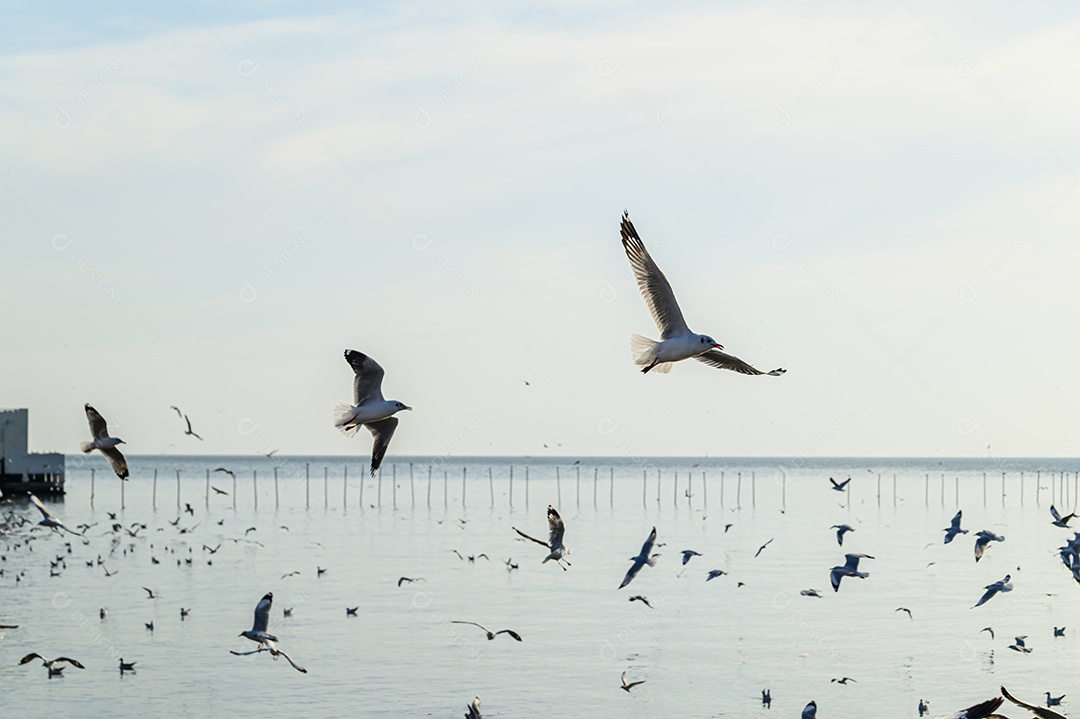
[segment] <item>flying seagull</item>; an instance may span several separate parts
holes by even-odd
[[[1006,575],[1003,579],[985,587],[986,591],[973,608],[980,606],[985,603],[1000,592],[1007,592],[1012,590],[1011,575]]]
[[[625,670],[621,675],[621,688],[625,691],[629,693],[632,688],[641,684],[645,683],[645,680],[641,680],[627,683],[626,674]]]
[[[845,685],[850,682],[855,682],[856,680],[849,677],[845,676],[839,679],[835,678],[831,679],[831,683],[837,683],[843,685]]]
[[[988,719],[999,716],[994,713],[1004,701],[1002,697],[997,697],[948,715],[936,718],[937,719]]]
[[[49,677],[60,675],[64,668],[56,665],[62,662],[66,662],[80,669],[86,668],[81,663],[73,659],[64,657],[60,657],[51,660],[47,659],[36,653],[30,653],[23,657],[18,664],[23,665],[35,659],[42,659],[43,666],[47,667]]]
[[[851,481],[850,477],[842,482],[838,483],[831,477],[828,478],[831,483],[831,487],[833,490],[843,492]]]
[[[1014,643],[1007,648],[1026,654],[1031,653],[1034,649],[1026,647],[1025,640],[1028,636],[1026,635],[1015,637]]]
[[[947,544],[951,542],[958,533],[968,534],[968,530],[962,529],[960,526],[962,515],[962,509],[952,518],[950,526],[942,530],[945,532],[944,543]]]
[[[511,528],[524,538],[546,547],[551,551],[541,563],[545,563],[550,560],[555,560],[558,565],[565,570],[571,564],[564,558],[568,551],[563,542],[565,529],[563,521],[552,505],[548,505],[547,512],[549,527],[549,541],[545,542],[528,535],[515,527]],[[565,561],[566,566],[562,566]]]
[[[833,525],[831,528],[837,529],[837,540],[839,545],[842,546],[843,544],[843,538],[845,533],[855,531],[854,528],[849,525],[845,524],[838,525]]]
[[[656,528],[653,527],[649,536],[643,545],[640,552],[637,556],[630,558],[633,563],[627,572],[618,589],[620,589],[628,585],[634,578],[644,565],[655,566],[656,560],[651,556],[651,552],[656,539]]]
[[[994,630],[990,627],[985,627],[979,631],[982,632],[988,632],[990,635],[992,640],[995,639],[995,635]]]
[[[421,581],[427,581],[421,577],[412,578],[403,576],[397,581],[397,586],[401,587],[402,584],[407,582],[410,583]]]
[[[842,566],[836,566],[831,569],[830,576],[830,582],[837,593],[838,591],[842,577],[850,577],[865,578],[869,576],[867,572],[861,572],[857,571],[859,560],[863,558],[874,559],[872,556],[863,554],[845,554],[846,563]]]
[[[218,467],[211,471],[216,472],[221,472],[229,476],[235,480],[235,473],[232,471],[224,467]]]
[[[715,569],[708,572],[706,580],[707,582],[720,576],[726,575],[728,573],[723,570],[719,569]]]
[[[782,375],[787,370],[777,369],[765,373],[738,358],[722,352],[723,346],[709,336],[693,333],[686,324],[670,284],[645,247],[629,218],[628,213],[624,213],[621,224],[622,243],[632,268],[640,291],[661,334],[659,342],[634,334],[631,338],[631,346],[634,362],[646,373],[653,369],[661,373],[668,373],[674,363],[691,357],[711,366],[750,375]]]
[[[804,709],[801,715],[801,719],[816,719],[816,711],[817,707],[815,702],[811,701]]]
[[[1053,505],[1051,505],[1050,510],[1052,516],[1054,520],[1052,524],[1059,527],[1068,528],[1068,522],[1076,516],[1075,513],[1071,513],[1062,517]]]
[[[362,425],[370,431],[374,439],[370,472],[374,477],[382,462],[398,423],[395,413],[413,409],[397,400],[385,400],[382,395],[381,386],[385,371],[375,360],[360,352],[349,349],[343,355],[355,373],[353,385],[353,405],[339,402],[335,408],[335,426],[347,436],[353,437]]]
[[[483,630],[486,634],[489,641],[494,639],[499,634],[507,634],[520,643],[522,640],[521,636],[515,631],[508,629],[501,630],[496,632],[492,632],[478,623],[467,621],[455,620],[451,620],[451,623],[466,624],[475,626]]]
[[[775,540],[772,538],[759,547],[754,556],[755,558],[758,557],[765,548]]]
[[[473,701],[467,707],[468,711],[464,719],[483,719],[480,710],[480,701],[479,696],[475,696]]]
[[[62,529],[70,533],[83,536],[69,528],[48,509],[33,493],[27,493],[31,502],[43,514],[43,519],[38,524],[42,526],[50,527],[56,529]]]
[[[651,609],[655,607],[649,602],[648,598],[642,595],[637,595],[630,597],[628,601],[632,602],[635,601],[640,601]]]
[[[809,589],[805,589],[800,591],[800,595],[819,598],[823,596],[815,589],[811,588]]]
[[[685,565],[689,562],[692,557],[697,556],[702,556],[701,554],[693,550],[682,550],[682,564]]]
[[[275,659],[279,656],[284,656],[293,668],[303,673],[307,673],[306,669],[295,663],[291,657],[276,646],[277,638],[268,633],[268,626],[273,597],[272,592],[267,592],[258,603],[254,612],[254,620],[252,629],[242,632],[237,636],[242,636],[258,643],[258,649],[248,652],[238,652],[230,650],[233,655],[244,656],[268,650]]]
[[[80,448],[85,454],[97,449],[106,457],[115,473],[122,479],[127,479],[129,475],[126,460],[121,452],[117,449],[117,445],[125,442],[120,439],[109,436],[106,420],[91,405],[85,404],[85,410],[92,437],[92,442],[84,442],[80,444]]]
[[[900,607],[893,611],[898,612],[902,611],[907,613],[909,617],[909,619],[913,620],[913,616],[911,610],[908,608],[904,607]]]
[[[191,427],[191,423],[189,417],[185,414],[176,406],[171,406],[177,413],[186,423],[186,430],[183,434],[193,436],[199,440],[203,440],[203,438],[194,432]]]
[[[982,557],[988,544],[992,541],[1003,542],[1005,537],[986,530],[983,530],[977,533],[977,538],[974,547],[974,553],[975,561],[978,562]]]
[[[1001,690],[1003,697],[1016,705],[1026,709],[1041,719],[1068,719],[1063,715],[1058,713],[1050,709],[1026,703],[1015,698],[1002,685]]]

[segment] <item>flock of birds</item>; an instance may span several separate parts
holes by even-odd
[[[634,334],[631,338],[632,359],[642,373],[668,373],[674,363],[691,358],[713,367],[750,375],[782,376],[786,371],[780,368],[765,372],[724,351],[724,347],[709,336],[690,331],[670,285],[643,243],[626,213],[621,222],[621,241],[643,298],[661,334],[657,341]],[[383,368],[369,356],[350,348],[343,355],[353,372],[353,403],[341,403],[334,408],[333,426],[351,438],[364,426],[373,437],[370,468],[372,477],[378,472],[400,420],[394,415],[412,408],[399,401],[385,399],[382,392]],[[279,646],[279,639],[269,631],[273,592],[266,592],[255,606],[252,628],[238,634],[256,644],[254,650],[230,652],[238,657],[266,653],[274,659],[283,658],[298,672],[308,672]],[[105,418],[88,403],[85,408],[92,441],[81,443],[82,452],[100,451],[121,480],[130,477],[127,461],[118,447],[124,441],[109,434]],[[547,506],[548,535],[545,541],[510,526],[521,538],[545,547],[542,563],[554,562],[565,573],[571,566],[565,541],[566,526],[555,506]],[[940,719],[988,719],[1006,699],[1042,718],[1061,718],[1054,710],[1018,701],[1002,687],[1001,696],[948,715]],[[657,530],[654,526],[631,561],[618,589],[628,587],[645,567],[656,566]],[[862,560],[874,560],[872,555],[853,552],[845,554],[844,563],[829,569],[829,580],[834,592],[839,592],[843,578],[866,580],[870,574],[859,569]],[[30,494],[29,500],[43,515],[38,525],[85,539],[86,524],[72,530],[36,497]],[[83,669],[81,662],[64,656],[49,660],[31,652],[20,661],[21,665],[40,658],[51,677],[63,675],[64,664]],[[1080,531],[1061,551],[1062,561],[1080,583]],[[992,543],[1004,542],[1004,537],[985,530],[975,534],[974,557],[977,563]],[[1012,590],[1011,575],[989,585],[973,607],[980,607],[999,594]],[[457,624],[476,626],[490,641],[501,635],[522,643],[521,635],[513,629],[492,630],[474,621],[452,620]],[[117,523],[112,526],[113,552],[125,536],[134,540],[145,525],[124,527]],[[946,545],[968,530],[961,527],[962,512],[958,512],[944,532]],[[0,526],[0,536],[7,537],[27,521],[11,512]],[[185,425],[184,435],[203,440],[194,430],[189,417],[176,406],[171,407]],[[631,679],[622,671],[619,687],[627,693],[646,682],[642,679]],[[845,535],[856,530],[848,524],[833,525],[839,546],[843,547]],[[467,707],[466,719],[481,719],[480,700],[477,696]],[[1062,516],[1052,507],[1053,524],[1066,528],[1073,515]],[[812,700],[803,710],[802,719],[817,719],[817,704]],[[701,553],[691,549],[682,551],[683,568]],[[838,482],[830,478],[831,489],[845,493],[851,480]],[[708,569],[705,582],[727,575],[723,569]],[[1019,652],[1030,652],[1021,635],[1010,648]],[[648,597],[638,594],[627,599],[653,609]],[[119,661],[120,673],[135,671],[135,662]],[[802,589],[801,596],[822,598],[817,588]],[[1047,691],[1047,707],[1060,705],[1063,697],[1054,697]],[[772,706],[771,690],[762,692],[762,705]],[[424,580],[419,577],[400,577],[398,585]],[[194,527],[180,528],[180,518],[172,524],[181,534],[192,531]],[[108,577],[117,573],[108,571],[100,555],[97,562]],[[841,684],[856,681],[848,676],[831,680]],[[920,717],[929,710],[926,701],[920,703]],[[158,598],[153,590],[144,587],[150,600]],[[757,550],[757,557],[770,545],[771,539]],[[204,547],[212,556],[221,547]],[[191,610],[181,606],[181,621]],[[356,609],[346,607],[346,616],[355,615]],[[28,546],[34,537],[22,534]],[[471,562],[487,555],[470,555]],[[193,557],[176,559],[191,564]],[[66,564],[63,555],[54,564]],[[908,608],[897,608],[913,617]],[[517,567],[507,560],[509,570]],[[215,487],[216,494],[228,494]]]

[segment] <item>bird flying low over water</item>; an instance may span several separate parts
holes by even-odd
[[[838,525],[833,525],[831,528],[837,529],[837,540],[839,545],[842,546],[843,544],[843,538],[845,533],[855,531],[854,528],[849,525],[845,524]]]
[[[117,445],[125,442],[121,439],[109,436],[106,420],[90,404],[85,404],[85,411],[93,441],[81,443],[80,448],[85,454],[97,449],[106,457],[115,473],[122,479],[127,479],[129,475],[128,467],[124,455],[117,449]]]
[[[306,669],[299,665],[287,654],[276,646],[278,638],[268,633],[269,617],[272,605],[273,597],[272,592],[267,592],[257,604],[254,613],[253,629],[242,632],[237,636],[242,636],[258,643],[258,648],[249,652],[238,652],[230,650],[233,655],[244,656],[268,650],[275,659],[280,656],[284,656],[293,668],[303,673],[307,673]]]
[[[934,718],[937,719],[988,719],[999,715],[993,714],[1005,700],[1001,697],[997,697],[945,716]]]
[[[1049,509],[1054,521],[1053,520],[1052,525],[1068,529],[1068,522],[1076,516],[1075,513],[1071,513],[1062,517],[1052,504]]]
[[[627,572],[622,582],[619,586],[620,589],[628,585],[634,578],[644,565],[655,566],[656,561],[651,555],[652,549],[656,539],[656,528],[653,527],[649,536],[642,546],[640,553],[636,556],[630,559],[633,563]]]
[[[1026,709],[1041,719],[1068,719],[1063,715],[1058,713],[1048,708],[1044,708],[1036,705],[1029,704],[1015,698],[1002,685],[1001,690],[1003,697],[1016,705]]]
[[[874,559],[874,557],[864,554],[845,554],[846,563],[842,566],[836,566],[831,569],[830,574],[830,581],[834,589],[834,592],[838,592],[841,581],[843,577],[850,577],[865,578],[870,575],[865,572],[861,572],[857,571],[859,560],[864,558],[869,559]]]
[[[548,548],[550,552],[542,563],[553,560],[565,571],[570,564],[564,557],[569,552],[563,543],[565,529],[563,521],[553,506],[548,505],[547,514],[549,526],[549,538],[547,542],[531,537],[515,527],[511,527],[515,532],[524,538]]]
[[[992,541],[1003,542],[1005,537],[986,530],[982,530],[976,534],[977,538],[974,547],[974,553],[975,561],[978,562],[982,557],[988,544]]]
[[[685,565],[689,562],[692,557],[697,556],[702,556],[701,554],[693,550],[682,550],[682,564]]]
[[[467,707],[468,710],[465,716],[465,719],[482,719],[480,708],[480,701],[479,696],[475,696],[473,701]]]
[[[360,352],[350,349],[345,351],[344,357],[354,371],[353,394],[353,405],[339,403],[335,408],[335,426],[347,436],[353,437],[361,426],[366,427],[374,437],[370,474],[374,476],[382,462],[399,421],[394,415],[400,411],[413,409],[399,401],[383,399],[381,386],[385,371],[376,361]]]
[[[451,620],[450,623],[454,623],[472,625],[477,627],[484,631],[489,641],[493,640],[498,634],[506,634],[519,642],[523,642],[521,637],[515,630],[506,629],[493,632],[489,630],[485,627],[475,622],[458,620]]]
[[[43,519],[37,524],[56,529],[61,529],[78,536],[82,536],[81,534],[69,528],[59,519],[32,493],[28,493],[30,501],[43,515]]]
[[[828,478],[832,486],[831,487],[833,490],[843,492],[847,487],[851,480],[850,477],[842,482],[838,482],[831,477]]]
[[[81,669],[85,668],[81,663],[73,659],[64,657],[60,657],[51,660],[47,659],[36,653],[29,653],[20,660],[19,664],[23,665],[35,659],[41,659],[43,664],[48,670],[48,677],[60,675],[64,668],[57,665],[63,661]]]
[[[659,342],[634,334],[631,338],[631,346],[634,362],[646,373],[654,369],[661,374],[669,372],[674,362],[692,358],[714,367],[751,375],[783,375],[787,370],[777,369],[765,373],[738,358],[722,352],[723,346],[708,336],[693,333],[687,325],[669,282],[648,252],[629,218],[628,213],[624,213],[621,224],[622,243],[633,270],[638,287],[661,334]]]
[[[621,675],[621,688],[625,691],[629,693],[632,688],[641,684],[645,683],[645,680],[641,680],[633,682],[627,682],[625,670]]]
[[[817,707],[815,701],[810,701],[803,710],[801,715],[801,719],[816,719],[816,713]]]
[[[994,596],[999,593],[1010,592],[1013,588],[1011,582],[1011,575],[1006,575],[1003,579],[985,587],[986,591],[978,601],[972,608],[980,606],[988,601]]]
[[[960,528],[960,524],[962,516],[962,509],[952,518],[950,526],[944,529],[945,534],[944,539],[944,543],[947,544],[951,542],[958,533],[968,534],[968,530]]]

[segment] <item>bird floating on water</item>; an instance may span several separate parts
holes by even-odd
[[[634,333],[631,338],[631,348],[634,361],[644,374],[654,369],[661,374],[669,372],[674,362],[692,358],[716,368],[725,369],[749,375],[782,375],[787,371],[781,368],[764,373],[736,357],[723,352],[723,346],[710,337],[692,332],[687,325],[670,284],[645,247],[630,219],[628,213],[624,213],[621,224],[622,244],[632,267],[638,287],[661,334],[659,342]]]

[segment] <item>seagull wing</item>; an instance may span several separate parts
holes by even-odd
[[[81,663],[73,659],[68,658],[64,657],[59,657],[52,661],[53,665],[60,662],[66,662],[78,668],[83,669],[85,668]]]
[[[485,632],[490,631],[485,627],[475,622],[460,620],[451,620],[451,623],[455,623],[471,625],[481,628]]]
[[[276,647],[276,645],[271,645],[270,651],[273,656],[283,656],[293,668],[302,673],[307,673],[307,670],[303,667],[299,665],[285,652]]]
[[[346,360],[355,372],[353,387],[354,391],[354,404],[358,406],[368,402],[375,402],[384,400],[381,390],[381,384],[384,374],[384,370],[375,360],[360,352],[351,349],[345,351],[344,355]]]
[[[629,218],[628,213],[624,213],[621,225],[621,233],[622,243],[634,273],[637,284],[649,310],[661,333],[661,340],[690,332],[684,319],[670,284],[648,252]]]
[[[127,479],[129,476],[129,472],[125,457],[118,448],[114,446],[100,449],[101,453],[106,457],[117,476],[122,479]]]
[[[1050,512],[1055,521],[1061,521],[1061,516],[1055,506],[1051,504],[1050,508]]]
[[[1029,704],[1019,700],[1014,697],[1002,685],[1001,690],[1003,697],[1015,704],[1028,710],[1041,719],[1067,719],[1064,716],[1047,708]]]
[[[388,417],[376,422],[371,422],[364,425],[371,433],[374,439],[370,472],[371,476],[375,475],[382,462],[399,421],[396,417]]]
[[[650,557],[657,535],[656,528],[653,527],[649,536],[641,548],[640,556],[646,560]]]
[[[270,614],[272,603],[272,592],[267,592],[258,603],[254,612],[254,621],[252,631],[254,633],[267,633]]]
[[[985,719],[992,716],[997,716],[992,713],[1005,701],[1002,697],[998,697],[986,701],[937,719]]]
[[[630,583],[640,570],[645,563],[640,557],[636,559],[627,572],[618,589],[620,589],[626,586]]]
[[[516,528],[512,527],[518,534],[524,538],[550,549],[550,545],[548,543],[532,537],[526,534],[520,530]]]
[[[108,437],[107,423],[100,413],[90,405],[86,403],[85,412],[88,420],[92,438],[96,439]]]
[[[549,549],[562,545],[565,529],[563,521],[557,511],[550,504],[547,513],[549,525]]]
[[[30,493],[29,498],[31,502],[43,515],[44,519],[53,521],[54,522],[60,522],[43,503],[34,494]]]
[[[44,657],[36,653],[29,653],[20,660],[19,664],[22,665],[27,663],[31,661],[36,658],[42,660],[43,662],[46,661]]]
[[[712,349],[704,353],[693,356],[696,360],[716,368],[729,370],[748,375],[761,375],[765,374],[776,376],[786,373],[785,369],[779,368],[766,372],[757,369],[739,358],[716,349]]]
[[[513,630],[506,629],[495,632],[496,635],[501,634],[507,634],[520,643],[522,640],[521,636],[517,632]]]

